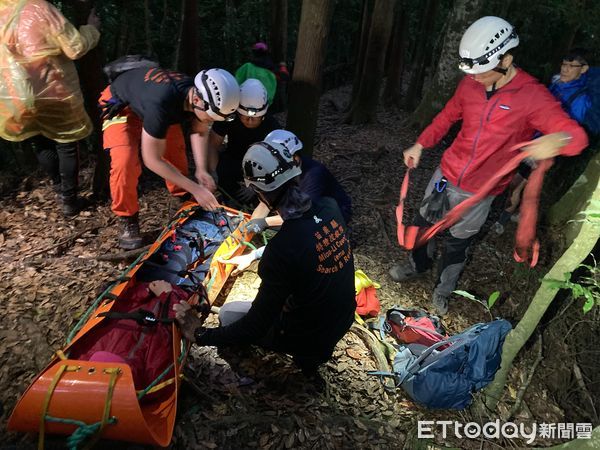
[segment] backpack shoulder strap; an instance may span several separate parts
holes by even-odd
[[[476,324],[459,334],[448,338],[438,342],[430,346],[422,352],[414,362],[408,367],[407,371],[414,374],[418,371],[420,363],[437,349],[442,346],[455,343],[460,342],[465,340],[467,335],[471,334],[473,331],[481,326],[481,324]],[[453,351],[453,347],[454,346],[450,345],[442,351]]]

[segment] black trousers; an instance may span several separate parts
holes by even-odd
[[[443,296],[449,296],[456,287],[458,281],[461,275],[467,260],[469,247],[476,235],[463,239],[457,238],[450,235],[444,238],[441,258],[438,264],[438,274],[435,286],[435,292]],[[411,253],[411,257],[415,264],[415,268],[417,272],[423,272],[432,268],[434,263],[433,256],[433,241],[430,241],[428,244],[415,249]],[[418,212],[412,224],[425,228],[433,225],[426,221]]]
[[[33,148],[39,163],[49,176],[54,186],[60,187],[60,191],[64,199],[68,201],[75,198],[77,195],[79,168],[79,142],[63,143],[59,143],[42,136],[37,136],[30,139]]]

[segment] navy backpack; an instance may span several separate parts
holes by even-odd
[[[500,366],[503,342],[512,327],[507,320],[496,320],[491,322],[476,324],[459,334],[436,343],[428,347],[417,344],[410,344],[400,347],[393,364],[393,373],[374,371],[368,374],[382,377],[389,376],[394,378],[396,387],[402,387],[414,401],[429,408],[462,410],[471,404],[473,393],[481,389],[491,382]]]

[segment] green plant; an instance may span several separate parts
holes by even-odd
[[[580,219],[576,219],[569,222],[581,222],[586,221],[591,223],[595,225],[600,225],[600,200],[591,200],[589,205],[589,209],[580,212],[578,215],[583,215],[584,217]]]
[[[588,313],[593,308],[595,304],[600,306],[600,270],[594,257],[593,260],[593,265],[581,264],[576,268],[583,268],[587,269],[588,273],[579,277],[577,282],[571,282],[572,272],[568,272],[564,274],[565,280],[548,279],[543,281],[552,288],[563,289],[569,289],[574,299],[585,297],[585,302],[582,308],[584,313]]]
[[[495,291],[490,294],[487,300],[481,299],[470,293],[466,291],[460,290],[454,290],[453,293],[461,296],[468,299],[476,302],[484,307],[490,316],[490,318],[494,318],[491,313],[491,309],[500,296],[500,291]]]

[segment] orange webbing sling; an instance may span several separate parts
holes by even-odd
[[[401,186],[399,203],[396,208],[397,228],[398,241],[400,246],[408,250],[412,250],[425,244],[438,233],[452,226],[472,207],[488,195],[497,185],[502,178],[515,171],[521,162],[528,157],[526,153],[520,153],[511,159],[498,171],[472,196],[451,209],[441,220],[426,229],[413,225],[407,226],[403,224],[403,217],[404,203],[408,190],[410,173],[414,167],[408,167]],[[536,162],[537,166],[532,172],[524,191],[520,212],[520,218],[516,233],[515,242],[514,258],[518,262],[530,261],[530,266],[534,267],[537,263],[539,252],[539,243],[536,238],[536,229],[539,199],[545,173],[553,164],[552,158]],[[511,147],[510,151],[518,150],[532,142],[523,142]]]

